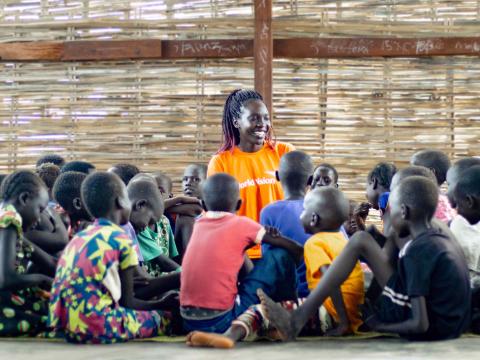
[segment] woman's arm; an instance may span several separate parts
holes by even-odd
[[[48,222],[43,228],[36,228],[25,233],[25,237],[48,253],[53,254],[63,250],[68,242],[68,233],[63,223],[58,215],[54,213],[49,214],[46,210],[42,215],[41,220],[41,224]]]
[[[33,247],[32,261],[37,267],[37,268],[41,269],[41,273],[45,274],[45,275],[53,277],[55,276],[57,261],[54,257],[46,252],[35,244],[31,242],[26,239],[23,240]]]
[[[16,229],[11,227],[0,230],[0,289],[5,290],[17,290],[35,286],[38,286],[44,288],[50,288],[52,281],[51,277],[41,274],[18,274],[15,267],[16,255],[16,248],[18,235]]]

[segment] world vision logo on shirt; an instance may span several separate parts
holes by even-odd
[[[265,173],[271,177],[264,177],[253,179],[247,179],[246,181],[242,182],[239,184],[239,188],[242,189],[248,187],[264,185],[273,185],[277,182],[275,174],[275,171],[266,171]]]

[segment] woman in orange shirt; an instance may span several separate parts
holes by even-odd
[[[239,89],[234,91],[228,96],[224,108],[222,124],[223,138],[223,144],[210,161],[208,168],[208,176],[221,172],[231,175],[239,182],[242,202],[238,215],[246,216],[258,222],[260,217],[260,211],[267,205],[275,201],[283,199],[283,193],[275,173],[278,168],[280,159],[285,153],[294,150],[293,145],[286,143],[276,142],[273,137],[273,131],[268,110],[261,95],[257,91]],[[261,249],[259,245],[249,250],[248,254],[252,259],[261,258]]]

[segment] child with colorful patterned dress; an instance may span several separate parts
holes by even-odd
[[[169,331],[169,320],[157,311],[169,305],[170,297],[155,301],[144,301],[134,297],[133,286],[133,276],[138,263],[138,258],[132,246],[132,241],[120,226],[128,222],[131,206],[125,186],[117,175],[109,173],[99,172],[88,176],[82,184],[81,191],[82,200],[90,214],[96,219],[94,223],[76,235],[67,246],[60,260],[52,289],[52,294],[50,302],[49,325],[59,333],[63,333],[67,341],[77,343],[111,343],[162,335]]]
[[[27,171],[19,171],[10,175],[2,182],[1,197],[3,201],[0,207],[0,336],[35,335],[47,329],[46,324],[48,309],[48,293],[41,289],[49,289],[52,279],[46,275],[35,273],[27,274],[27,267],[30,262],[41,268],[49,261],[48,255],[24,238],[23,234],[35,224],[48,204],[48,192],[42,181],[34,173]]]

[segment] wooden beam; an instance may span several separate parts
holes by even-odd
[[[232,40],[139,40],[117,41],[27,42],[0,43],[0,61],[98,61],[102,60],[173,59],[210,58],[242,58],[254,56],[254,41],[246,39]],[[309,38],[273,39],[273,54],[275,58],[331,58],[396,57],[452,56],[457,55],[480,56],[480,37],[438,37],[434,38],[326,38],[319,39]],[[258,55],[257,59],[260,63],[262,57]],[[258,38],[262,32],[256,32]],[[259,63],[259,72],[261,67]]]
[[[273,99],[272,88],[273,48],[272,23],[272,0],[254,0],[255,14],[255,27],[254,50],[255,76],[255,88],[263,97],[269,111],[272,115],[272,103]]]
[[[480,55],[480,37],[439,37],[437,38],[324,38],[318,39],[312,38],[280,39],[274,40],[274,56],[281,58],[349,58],[372,57],[418,57],[463,55],[476,56]]]

